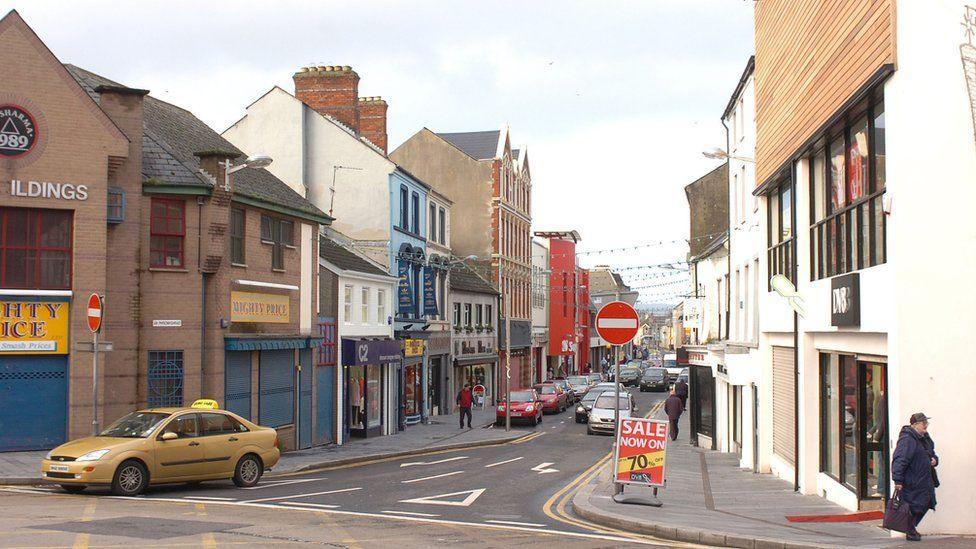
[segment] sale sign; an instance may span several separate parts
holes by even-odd
[[[668,436],[668,421],[640,418],[621,418],[619,434],[617,439],[615,461],[616,465],[615,482],[625,484],[639,484],[649,486],[664,486],[665,461]]]

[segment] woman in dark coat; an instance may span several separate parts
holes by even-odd
[[[927,431],[929,418],[922,413],[916,413],[911,416],[910,423],[902,428],[892,459],[891,473],[896,490],[900,491],[902,501],[908,504],[914,519],[912,530],[906,534],[906,539],[917,542],[921,537],[916,528],[928,510],[937,508],[935,495],[936,481],[935,468],[938,464],[938,457],[934,450],[934,443]]]

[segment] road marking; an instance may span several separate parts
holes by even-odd
[[[86,533],[78,533],[73,543],[72,549],[88,549],[90,541],[90,534]],[[90,522],[93,518],[98,499],[93,499],[86,504],[81,521],[84,522]]]
[[[486,520],[485,522],[494,524],[498,524],[518,526],[532,527],[537,528],[543,528],[548,525],[543,524],[529,523],[513,521],[497,520]]]
[[[515,458],[490,464],[483,466],[486,468],[490,468],[501,465],[514,462],[523,459],[523,457],[519,457]]]
[[[543,431],[535,432],[518,439],[511,442],[511,444],[520,444],[532,440],[541,436],[545,434],[544,430]]]
[[[317,478],[302,479],[284,480],[286,481],[273,482],[256,486],[241,488],[247,490],[254,490],[286,485],[318,481],[327,480],[327,477],[319,477]]]
[[[272,501],[316,496],[357,491],[362,490],[362,487],[355,487],[353,488],[349,488],[326,491],[291,495],[265,498],[249,500],[244,503],[256,503],[268,501]]]
[[[184,499],[191,500],[221,501],[237,501],[237,498],[218,497],[202,496],[184,496]]]
[[[323,504],[313,503],[291,502],[282,502],[279,504],[283,506],[296,507],[309,507],[327,509],[336,509],[341,507],[338,505]]]
[[[555,463],[549,462],[543,462],[536,466],[531,469],[531,470],[540,474],[550,473],[554,472],[558,472],[559,469],[547,468]]]
[[[421,517],[439,517],[440,515],[436,514],[424,513],[390,510],[380,511],[385,514],[401,515]]]
[[[464,473],[464,471],[455,471],[453,472],[419,478],[401,481],[401,483],[405,484],[418,482],[428,480],[446,477],[452,476]]]
[[[455,461],[463,459],[467,459],[467,456],[455,456],[457,457],[446,458],[444,459],[426,462],[412,462],[399,464],[401,468],[406,467],[422,465],[431,465]]]
[[[412,503],[436,505],[457,506],[468,507],[487,489],[476,489],[470,490],[436,495],[418,498],[404,500],[400,500],[401,503]],[[446,501],[441,498],[463,495],[467,493],[467,497],[460,501]]]

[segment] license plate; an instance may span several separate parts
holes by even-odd
[[[523,414],[520,412],[511,412],[511,416],[514,417],[519,417]]]
[[[53,464],[49,466],[49,470],[53,472],[68,472],[70,468],[66,465],[59,465]]]

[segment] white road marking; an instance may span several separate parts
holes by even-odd
[[[399,464],[401,468],[406,467],[421,465],[431,465],[449,462],[458,460],[467,459],[467,456],[457,456],[434,461],[424,462],[412,462]]]
[[[413,512],[403,511],[389,510],[381,511],[381,513],[385,514],[404,515],[408,516],[427,517],[438,517],[441,515],[434,514]]]
[[[404,500],[400,500],[401,503],[412,503],[436,505],[457,506],[468,507],[487,489],[476,489],[471,490],[442,494],[418,498]],[[463,495],[467,493],[467,497],[460,501],[446,501],[441,498]]]
[[[558,469],[548,468],[555,463],[549,462],[543,462],[536,466],[531,469],[531,470],[540,474],[550,473],[554,472],[558,472]]]
[[[290,502],[283,502],[279,505],[293,507],[309,507],[327,509],[335,509],[341,507],[338,505],[322,504],[312,503]]]
[[[250,500],[246,503],[256,503],[268,501],[272,501],[316,496],[356,491],[362,490],[362,487],[353,487],[355,488],[350,488],[310,493],[296,494],[284,496],[272,497]]]
[[[405,484],[418,482],[428,480],[446,477],[452,476],[464,473],[464,471],[455,471],[453,472],[419,478],[401,481],[401,483]]]
[[[547,526],[544,524],[529,523],[513,521],[497,520],[486,520],[487,523],[520,526],[539,528],[543,528]]]
[[[253,490],[266,488],[286,485],[317,481],[326,480],[326,477],[318,477],[320,478],[298,479],[279,481],[273,481],[266,484],[262,484],[257,486],[241,488],[247,490]]]
[[[483,466],[486,468],[490,468],[501,465],[514,462],[523,459],[523,457],[519,457],[495,463]]]
[[[237,498],[218,497],[204,496],[184,496],[184,499],[192,500],[223,501],[237,501]]]

